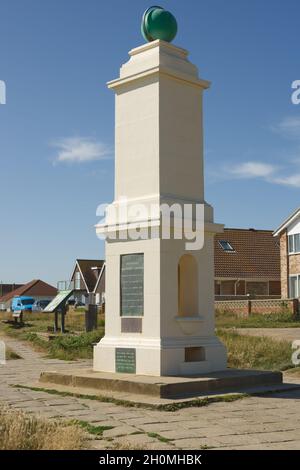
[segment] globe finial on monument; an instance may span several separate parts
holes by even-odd
[[[159,39],[167,42],[171,42],[175,37],[177,33],[177,23],[176,19],[170,12],[159,6],[152,6],[145,11],[143,15],[141,27],[141,31],[143,36],[146,41],[150,42]]]

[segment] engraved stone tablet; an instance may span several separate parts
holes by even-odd
[[[121,316],[142,316],[144,312],[144,254],[129,254],[121,256],[120,289],[121,293],[120,304],[120,308]]]
[[[116,348],[115,353],[115,362],[116,372],[121,373],[131,373],[135,374],[136,372],[136,350],[132,348]]]

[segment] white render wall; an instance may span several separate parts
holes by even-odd
[[[290,235],[299,234],[300,232],[300,218],[299,218],[295,220],[288,226],[287,230],[287,234]]]

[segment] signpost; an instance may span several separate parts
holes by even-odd
[[[23,315],[22,310],[14,310],[12,314],[12,315],[14,319],[16,325],[18,321],[18,319],[20,320],[20,324],[24,323],[23,322]]]
[[[47,313],[55,313],[54,324],[54,332],[57,332],[59,328],[58,325],[58,313],[60,309],[61,315],[61,332],[64,333],[65,331],[65,325],[66,303],[69,298],[72,294],[74,290],[63,290],[65,291],[60,291],[57,295],[46,307],[43,311]]]

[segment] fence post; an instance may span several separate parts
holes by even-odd
[[[251,302],[251,301],[250,298],[247,302],[248,317],[249,315],[250,317],[252,305]]]
[[[294,298],[296,299],[293,299],[293,316],[298,317],[300,312],[299,311],[299,302],[298,298]]]

